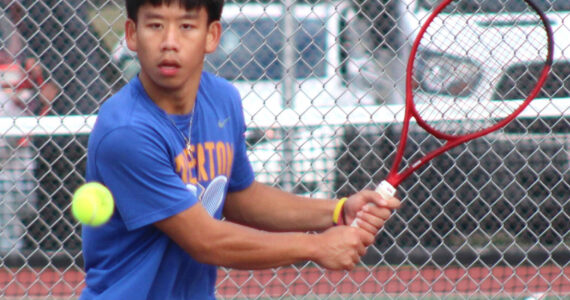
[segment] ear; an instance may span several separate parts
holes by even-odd
[[[221,38],[222,28],[221,23],[218,21],[213,21],[213,22],[209,24],[205,51],[206,49],[206,53],[212,53],[216,50]]]
[[[125,22],[125,37],[127,46],[129,50],[136,52],[137,50],[136,28],[136,24],[133,20],[129,19]]]

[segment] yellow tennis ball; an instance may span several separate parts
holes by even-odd
[[[114,201],[111,192],[103,185],[97,182],[89,182],[79,187],[74,193],[72,201],[72,213],[76,220],[85,225],[94,226],[99,226],[107,222],[112,216],[114,209]]]

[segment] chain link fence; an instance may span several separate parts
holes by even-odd
[[[271,270],[249,272],[220,268],[218,288],[219,298],[349,298],[353,299],[469,297],[484,298],[570,298],[570,43],[570,6],[566,0],[540,0],[555,28],[556,58],[552,73],[534,105],[504,130],[450,151],[404,182],[398,192],[404,203],[381,232],[354,272],[329,272],[309,263]],[[433,4],[431,0],[398,0],[304,1],[227,1],[223,19],[224,34],[218,51],[207,58],[206,69],[232,81],[241,93],[248,127],[247,137],[249,156],[259,181],[301,194],[317,197],[341,197],[374,185],[386,176],[398,140],[404,99],[404,75],[408,50],[418,28]],[[38,297],[76,299],[84,285],[81,250],[80,226],[70,215],[71,192],[84,182],[87,138],[100,104],[138,72],[137,59],[123,46],[124,3],[116,0],[0,0],[0,135],[0,298]],[[459,18],[485,18],[485,14],[509,13],[510,1],[458,0]],[[512,66],[500,82],[493,97],[519,100],[526,87],[521,68],[535,68],[532,61],[524,66]],[[410,155],[419,155],[440,144],[421,130],[412,130]]]

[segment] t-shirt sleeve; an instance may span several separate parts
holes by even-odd
[[[96,168],[105,185],[110,189],[114,196],[117,209],[121,215],[126,226],[130,230],[136,229],[174,215],[190,207],[197,202],[196,196],[189,191],[183,182],[173,169],[166,148],[161,144],[159,136],[146,133],[127,127],[122,127],[114,130],[106,135],[100,142],[95,153]]]
[[[242,190],[248,187],[253,183],[255,176],[251,164],[247,155],[247,150],[245,138],[246,125],[245,123],[241,99],[237,90],[234,90],[233,99],[234,109],[235,109],[234,113],[236,116],[234,126],[236,133],[236,137],[234,159],[228,191],[233,192]]]

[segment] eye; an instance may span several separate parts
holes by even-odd
[[[196,27],[195,24],[191,23],[182,23],[180,27],[182,28],[180,29],[186,30],[190,30],[195,28]]]
[[[151,29],[157,30],[162,28],[162,24],[160,23],[149,23],[148,22],[147,27]]]

